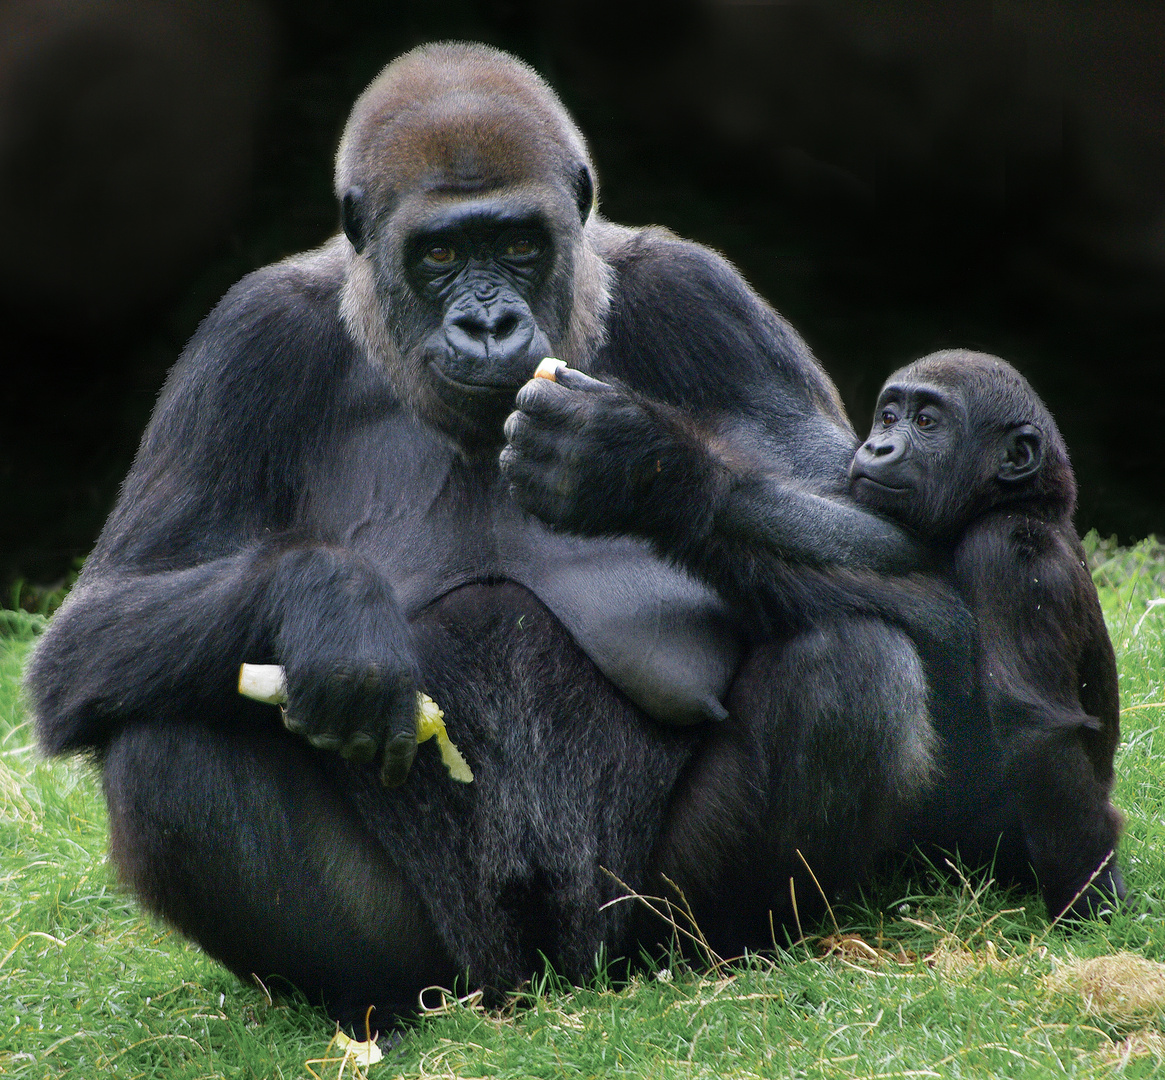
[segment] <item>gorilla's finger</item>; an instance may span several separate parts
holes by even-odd
[[[508,477],[512,476],[513,470],[517,469],[522,458],[522,456],[516,448],[511,444],[507,444],[502,450],[499,455],[499,465],[502,473]]]
[[[307,723],[293,716],[284,709],[282,718],[283,726],[292,733],[300,736],[304,736],[309,732],[309,727]]]
[[[415,738],[417,720],[418,700],[416,680],[408,676],[402,676],[398,681],[392,693],[385,702],[385,709],[383,713],[383,727],[389,739],[403,735]]]
[[[520,441],[531,425],[525,414],[519,411],[513,411],[506,419],[503,426],[503,433],[507,442],[512,444]]]
[[[519,389],[515,399],[515,408],[535,420],[544,417],[566,417],[575,413],[586,404],[585,397],[574,393],[564,386],[546,379],[531,379]]]
[[[506,420],[505,432],[508,442],[499,456],[503,469],[515,462],[537,463],[541,466],[565,455],[565,448],[574,440],[574,436],[564,433],[558,428],[540,427],[530,422],[523,414],[516,413]]]
[[[617,392],[615,387],[611,384],[595,378],[579,370],[567,367],[557,369],[555,381],[558,385],[564,386],[573,391],[579,391],[591,393],[604,392]]]
[[[411,734],[399,734],[390,739],[386,746],[380,775],[382,783],[388,787],[399,787],[406,778],[414,760],[417,748],[415,728]]]

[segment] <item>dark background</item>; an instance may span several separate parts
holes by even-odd
[[[878,386],[891,369],[934,348],[962,345],[1003,354],[1030,377],[1061,423],[1082,485],[1077,525],[1128,541],[1165,530],[1165,488],[1159,464],[1165,421],[1165,6],[1155,0],[732,2],[725,0],[493,0],[391,3],[362,0],[0,0],[0,313],[5,371],[0,463],[0,585],[58,580],[94,542],[166,373],[204,313],[247,270],[319,243],[336,229],[330,162],[349,104],[386,61],[420,41],[451,36],[484,40],[514,51],[546,74],[591,140],[606,216],[630,224],[657,222],[723,251],[806,337],[837,382],[858,429],[865,430]]]

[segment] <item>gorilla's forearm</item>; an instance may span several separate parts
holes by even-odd
[[[257,615],[263,604],[263,585],[254,568],[261,558],[256,548],[194,567],[143,575],[112,573],[84,576],[35,650],[27,673],[27,684],[36,709],[41,746],[50,754],[103,746],[116,725],[133,716],[169,717],[178,703],[189,711],[191,699],[220,716],[255,707],[238,701],[233,680],[242,659],[258,658],[265,647],[259,639]]]
[[[786,562],[819,566],[835,566],[887,574],[900,574],[927,568],[933,560],[929,550],[894,524],[853,505],[756,472],[734,479],[720,502],[714,527],[725,535],[762,550],[770,551]]]
[[[28,674],[42,745],[50,753],[102,747],[119,724],[134,718],[215,720],[219,722],[262,721],[261,713],[236,693],[240,662],[277,660],[287,665],[291,693],[288,726],[314,743],[368,760],[412,718],[402,703],[415,686],[416,665],[409,632],[388,585],[374,568],[344,551],[282,538],[247,546],[234,554],[188,568],[136,574],[103,566],[83,579],[35,652]],[[366,695],[383,703],[363,717],[362,731],[356,731],[347,713]]]

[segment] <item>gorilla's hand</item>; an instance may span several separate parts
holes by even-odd
[[[418,669],[409,628],[394,599],[390,587],[373,568],[348,553],[321,547],[304,547],[284,552],[278,560],[271,591],[274,648],[286,672],[287,696],[284,726],[320,749],[334,750],[353,762],[381,761],[381,778],[387,786],[403,783],[416,753],[416,696]]]
[[[658,407],[639,398],[617,385],[602,382],[573,369],[561,368],[556,381],[534,377],[517,393],[516,409],[505,422],[506,444],[499,461],[518,503],[550,524],[585,534],[642,533],[644,504],[665,460],[673,455],[672,437]]]

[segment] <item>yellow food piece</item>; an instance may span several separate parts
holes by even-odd
[[[443,711],[433,700],[423,693],[418,693],[418,707],[416,717],[416,737],[419,744],[435,736],[442,761],[453,779],[465,783],[473,782],[473,774],[468,764],[452,741],[448,737],[443,718]]]
[[[440,707],[424,693],[417,692],[416,730],[417,744],[436,736],[441,759],[453,779],[465,783],[473,782],[473,774],[468,764],[448,736]],[[286,679],[283,668],[278,665],[254,665],[245,663],[240,666],[238,689],[240,694],[265,703],[281,704],[287,701]]]
[[[342,1031],[338,1031],[333,1038],[333,1044],[339,1049],[346,1059],[350,1058],[363,1069],[379,1062],[383,1059],[383,1053],[375,1041],[365,1042],[354,1040],[349,1037]]]

